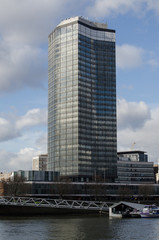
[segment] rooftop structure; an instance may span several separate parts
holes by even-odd
[[[119,160],[124,160],[124,158],[127,160],[133,161],[146,162],[148,161],[148,157],[145,151],[135,150],[133,151],[125,151],[119,152],[117,153]]]

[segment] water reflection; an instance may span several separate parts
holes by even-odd
[[[28,239],[41,240],[84,240],[111,239],[111,228],[109,227],[109,223],[108,219],[104,216],[84,216],[76,217],[78,216],[61,217],[57,217],[36,217],[22,218],[24,217],[18,218],[6,218],[4,217],[0,219],[0,230],[1,240],[8,239],[15,240],[19,239],[23,240]]]
[[[110,221],[112,225],[111,229],[113,234],[111,239],[116,240],[124,240],[122,239],[131,240],[143,240],[158,239],[159,229],[157,229],[155,230],[156,223],[158,226],[159,222],[159,219],[143,219],[141,218],[133,219],[127,218],[129,219],[111,219]]]
[[[10,217],[0,217],[0,240],[23,240],[27,239],[32,240],[108,240],[127,240],[131,239],[136,240],[140,240],[158,239],[159,231],[158,227],[159,219],[110,219],[105,216],[63,216],[59,217],[55,216],[48,217],[39,217],[20,217],[16,218]]]
[[[49,231],[48,239],[78,240],[87,240],[108,239],[112,239],[111,236],[111,230],[109,227],[109,223],[108,218],[101,216],[90,216],[88,217],[79,217],[59,218],[54,221],[56,222],[52,222],[52,223],[54,227],[51,231]]]

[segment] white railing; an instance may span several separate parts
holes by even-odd
[[[27,206],[41,207],[58,208],[76,209],[95,210],[104,211],[108,211],[110,205],[112,205],[112,202],[111,204],[106,202],[94,201],[89,201],[73,200],[55,199],[51,199],[35,198],[17,197],[0,197],[0,205],[8,205]]]

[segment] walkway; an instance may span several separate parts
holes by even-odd
[[[95,201],[84,201],[74,200],[54,199],[48,199],[38,198],[18,197],[0,197],[0,205],[13,206],[21,206],[34,207],[39,208],[37,207],[46,208],[66,209],[86,210],[103,212],[108,211],[110,205],[114,204],[112,203],[103,202]]]

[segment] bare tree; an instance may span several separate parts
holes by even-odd
[[[57,187],[57,194],[59,194],[62,199],[65,195],[72,194],[73,190],[73,187],[70,180],[68,178],[67,181],[63,182],[60,182]]]
[[[18,175],[14,176],[14,178],[10,178],[6,181],[4,180],[2,181],[4,190],[4,195],[8,195],[17,196],[23,195],[27,193],[27,184],[25,184],[25,178],[20,176],[16,176]]]
[[[154,190],[152,186],[148,185],[141,185],[139,188],[139,195],[143,196],[143,199],[145,200],[149,199],[147,198],[154,193]]]
[[[133,194],[133,192],[129,187],[125,186],[121,186],[120,188],[119,186],[118,193],[119,195],[121,200],[125,200],[130,198]]]

